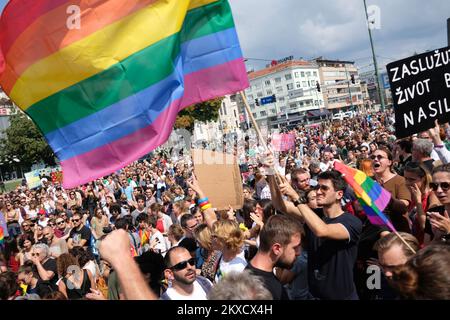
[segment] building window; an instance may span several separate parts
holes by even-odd
[[[314,78],[315,77],[317,77],[317,72],[315,70],[313,73]]]
[[[307,78],[308,77],[311,76],[311,72],[309,71],[307,72],[306,73]]]
[[[261,117],[267,116],[267,112],[265,111],[261,111],[260,114]]]
[[[267,90],[267,95],[272,95],[273,93],[274,92],[270,89]]]
[[[257,97],[263,97],[263,96],[262,92],[258,92],[257,95]]]
[[[287,90],[293,90],[294,89],[294,85],[291,83],[289,84],[287,84]]]
[[[283,102],[285,101],[285,97],[281,97],[277,98],[278,101]]]
[[[227,114],[226,108],[227,109],[225,106],[225,102],[223,105],[223,112],[226,117]]]
[[[232,102],[236,102],[236,95],[231,95],[230,98],[231,103]]]
[[[271,109],[271,113],[274,114],[276,114],[276,109]]]
[[[305,77],[305,72],[301,72],[301,77]]]
[[[296,87],[297,89],[301,88],[301,83],[299,82],[296,83]]]
[[[295,78],[299,78],[299,72],[295,72],[294,74]]]
[[[266,80],[265,83],[266,86],[270,86],[271,85],[271,81],[270,80]]]
[[[256,118],[257,117],[257,113],[252,113],[253,117]]]
[[[276,87],[277,93],[282,93],[283,92],[283,88],[281,86],[277,86],[279,87]]]
[[[297,104],[295,103],[291,104],[290,105],[290,109],[296,109],[297,108]]]
[[[237,121],[236,122],[236,126],[235,124],[236,128],[240,126],[239,125]]]
[[[281,83],[281,77],[277,77],[276,79],[275,77],[275,83]]]
[[[219,110],[221,117],[223,115],[222,108],[222,106]]]
[[[302,83],[303,87],[307,87],[308,86],[306,81],[303,81]]]
[[[255,85],[255,89],[257,89],[261,88],[261,83],[256,83]]]
[[[236,119],[237,117],[236,110],[235,109],[233,110],[234,116]]]
[[[282,112],[285,112],[286,110],[286,106],[284,106],[280,108],[281,113]]]
[[[292,79],[292,75],[290,74],[286,74],[285,77],[286,80],[291,80]]]

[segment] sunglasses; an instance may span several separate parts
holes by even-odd
[[[79,219],[72,219],[72,222],[79,222],[81,220]]]
[[[448,182],[445,182],[441,183],[430,183],[430,187],[432,190],[436,192],[439,188],[440,187],[445,192],[447,192],[450,188],[450,183]]]
[[[40,254],[38,253],[32,253],[31,255],[34,257],[35,256],[39,257]]]
[[[196,259],[194,258],[192,258],[186,261],[181,262],[169,268],[169,269],[173,270],[178,271],[185,269],[187,267],[187,263],[188,264],[192,266],[195,266]]]
[[[56,225],[60,225],[64,224],[64,221],[55,222],[58,224]]]
[[[317,185],[315,189],[318,190],[320,189],[321,191],[325,192],[331,189],[329,188],[331,187],[324,185]]]
[[[386,159],[386,158],[380,155],[373,155],[370,157],[373,161],[374,160],[378,159],[380,162],[382,159]]]
[[[50,226],[56,226],[56,224],[54,223],[49,223]]]

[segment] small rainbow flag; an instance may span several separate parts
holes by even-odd
[[[0,226],[0,247],[3,246],[4,240],[4,234],[3,227]]]
[[[391,199],[391,194],[363,172],[349,167],[335,160],[334,168],[342,174],[345,180],[353,189],[358,200],[362,206],[370,222],[375,225],[384,225],[388,227],[393,231],[397,231],[396,230],[390,221],[383,212],[383,211],[389,203]]]
[[[249,86],[247,74],[230,6],[227,0],[38,0],[13,0],[5,7],[0,20],[0,86],[18,107],[32,118],[61,162],[64,188],[72,188],[109,174],[122,168],[166,142],[172,130],[178,112],[191,105],[245,89]]]

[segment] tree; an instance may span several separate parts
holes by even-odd
[[[175,128],[179,129],[183,128],[193,133],[194,125],[195,121],[199,121],[205,123],[211,121],[217,121],[219,116],[219,110],[222,104],[223,97],[218,98],[201,103],[188,107],[179,112],[178,116],[175,123]]]
[[[51,166],[55,166],[55,156],[52,150],[34,123],[23,113],[20,112],[10,117],[10,127],[4,131],[5,137],[0,140],[0,144],[2,148],[0,152],[0,157],[3,159],[7,158],[11,159],[17,157],[23,166],[30,167],[34,164],[42,161]]]

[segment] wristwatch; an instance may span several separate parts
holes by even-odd
[[[293,203],[296,207],[302,204],[306,204],[307,203],[307,199],[305,197],[302,197],[298,198],[299,199],[293,201]]]

